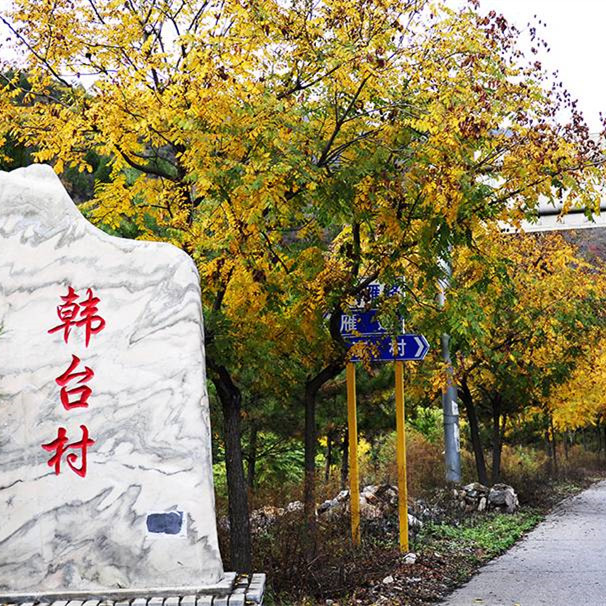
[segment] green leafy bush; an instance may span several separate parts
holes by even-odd
[[[496,513],[466,518],[460,526],[441,524],[427,524],[423,531],[421,541],[429,539],[447,543],[452,541],[457,548],[466,547],[470,548],[479,560],[489,559],[503,552],[516,542],[523,534],[533,528],[543,517],[537,512],[530,509],[513,514]]]

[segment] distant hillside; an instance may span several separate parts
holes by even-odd
[[[599,258],[606,263],[606,227],[578,230],[565,232],[567,239],[577,245],[578,245],[584,257],[591,261]]]

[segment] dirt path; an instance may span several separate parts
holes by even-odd
[[[443,602],[443,606],[606,606],[606,481],[601,481],[577,496],[563,502],[532,532],[508,552],[483,567],[472,579]]]

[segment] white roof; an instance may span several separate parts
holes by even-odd
[[[600,214],[594,214],[590,219],[586,215],[584,209],[574,208],[569,210],[566,214],[561,215],[562,205],[554,205],[547,203],[540,203],[539,206],[536,221],[523,221],[519,231],[530,232],[560,231],[595,228],[606,228],[606,199],[600,204]],[[511,233],[518,231],[516,228],[505,223],[501,223],[501,227],[502,231]]]

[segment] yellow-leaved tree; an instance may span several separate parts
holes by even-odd
[[[589,350],[583,364],[576,368],[570,379],[560,387],[545,404],[553,418],[553,425],[556,430],[561,431],[574,430],[598,423],[606,414],[606,344],[603,340],[594,344]]]
[[[564,400],[579,383],[570,383],[575,377],[593,375],[599,380],[599,372],[592,367],[589,352],[603,341],[606,334],[606,273],[603,267],[586,262],[575,247],[558,234],[533,235],[496,233],[489,230],[477,236],[475,248],[461,249],[456,256],[453,284],[445,312],[447,316],[456,354],[455,376],[468,421],[479,481],[486,484],[488,479],[480,433],[480,425],[485,422],[491,433],[492,482],[499,482],[502,445],[508,424],[537,409],[563,413]],[[569,391],[560,391],[560,385],[568,385]]]

